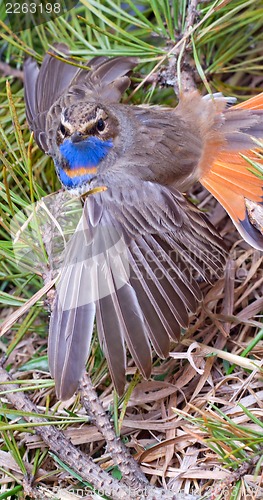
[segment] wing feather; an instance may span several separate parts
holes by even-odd
[[[92,268],[92,263],[89,258],[90,251],[85,252],[84,244],[85,232],[78,229],[68,245],[64,261],[64,267],[61,271],[61,277],[57,287],[57,294],[50,322],[48,352],[50,371],[55,380],[56,390],[58,398],[62,400],[66,400],[73,395],[77,388],[79,380],[84,370],[90,347],[90,343],[93,330],[95,315],[95,305],[91,288]]]
[[[50,368],[55,378],[58,396],[65,399],[73,393],[84,368],[91,337],[95,305],[99,340],[108,362],[113,382],[119,394],[124,391],[126,362],[125,343],[129,349],[134,360],[144,377],[149,377],[151,369],[151,345],[162,358],[168,355],[170,338],[178,340],[181,328],[187,328],[190,311],[195,312],[203,296],[193,274],[197,271],[206,280],[210,279],[211,272],[218,274],[222,271],[226,254],[221,244],[221,240],[207,220],[179,193],[164,186],[139,181],[133,197],[125,184],[112,186],[103,192],[97,192],[87,197],[84,207],[82,221],[68,247],[58,295],[51,321],[49,346]],[[105,185],[107,179],[97,179],[91,186]]]
[[[151,367],[151,350],[146,331],[144,318],[135,292],[129,282],[129,269],[127,266],[127,258],[126,249],[122,245],[122,231],[106,215],[98,228],[99,236],[93,249],[94,256],[103,253],[105,256],[101,266],[97,266],[97,278],[96,283],[98,300],[96,305],[102,320],[104,317],[103,326],[103,331],[98,333],[101,339],[102,345],[107,345],[108,358],[112,374],[118,367],[118,363],[113,363],[112,359],[115,355],[110,348],[107,336],[110,335],[108,325],[109,320],[115,324],[115,339],[113,345],[114,347],[120,338],[125,340],[131,352],[138,367],[146,378],[150,375]],[[89,203],[89,207],[94,208],[94,203]],[[119,374],[113,374],[115,381]],[[120,251],[117,249],[120,244]],[[90,209],[87,213],[89,217]]]
[[[138,63],[137,59],[130,57],[118,57],[110,59],[106,57],[96,57],[87,62],[83,70],[70,64],[69,47],[62,43],[56,43],[45,56],[40,69],[35,61],[31,58],[26,59],[24,66],[25,83],[24,87],[26,107],[26,115],[30,128],[34,133],[35,139],[38,145],[45,153],[49,153],[48,141],[47,118],[48,113],[52,107],[52,120],[54,128],[61,114],[63,99],[60,104],[57,102],[59,98],[64,96],[64,103],[71,104],[82,99],[89,100],[100,99],[106,102],[118,102],[123,94],[130,84],[130,79],[127,75]],[[58,59],[51,54],[64,54],[65,60]]]

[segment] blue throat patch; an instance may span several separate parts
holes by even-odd
[[[104,141],[94,136],[92,136],[79,142],[73,143],[70,139],[66,139],[59,148],[62,155],[68,163],[68,169],[63,169],[60,165],[56,164],[61,182],[68,188],[75,188],[82,184],[90,181],[96,174],[96,169],[102,159],[106,157],[114,143],[110,140]]]

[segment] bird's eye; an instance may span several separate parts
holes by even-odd
[[[104,130],[105,128],[105,123],[103,119],[101,118],[100,118],[97,123],[97,130],[100,132]]]
[[[60,126],[60,130],[63,136],[66,134],[66,130],[64,125],[61,123]]]

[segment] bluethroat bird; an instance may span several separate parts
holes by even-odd
[[[177,108],[123,104],[119,101],[130,84],[129,74],[139,62],[131,57],[95,57],[88,62],[86,67],[78,68],[47,53],[40,68],[33,59],[25,61],[25,96],[27,120],[39,147],[53,158],[58,177],[65,189],[74,196],[86,195],[83,205],[80,239],[72,237],[61,276],[50,324],[49,339],[49,363],[59,399],[67,399],[73,395],[84,370],[89,351],[95,316],[100,343],[105,354],[116,390],[122,394],[125,387],[126,344],[144,378],[150,377],[152,347],[161,358],[168,357],[170,340],[178,340],[181,329],[188,329],[189,313],[195,313],[203,296],[199,286],[200,276],[208,281],[211,273],[220,274],[223,270],[226,253],[221,237],[203,213],[187,200],[184,194],[197,180],[207,188],[227,211],[242,237],[255,248],[263,251],[263,236],[249,215],[247,203],[263,204],[263,181],[249,170],[248,163],[243,157],[263,163],[258,156],[253,138],[263,138],[263,93],[239,105],[229,106],[228,100],[220,95],[202,98],[197,91],[182,94]],[[68,49],[63,43],[55,47],[68,58]],[[106,260],[99,261],[96,257],[107,254]]]

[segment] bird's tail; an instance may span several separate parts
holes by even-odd
[[[204,169],[200,181],[215,197],[227,211],[241,235],[249,244],[258,249],[263,250],[263,156],[260,152],[260,148],[252,138],[263,139],[263,92],[243,103],[228,109],[224,112],[224,134],[228,146],[222,150],[213,161],[210,169]],[[262,173],[253,166],[253,161],[262,166]]]

